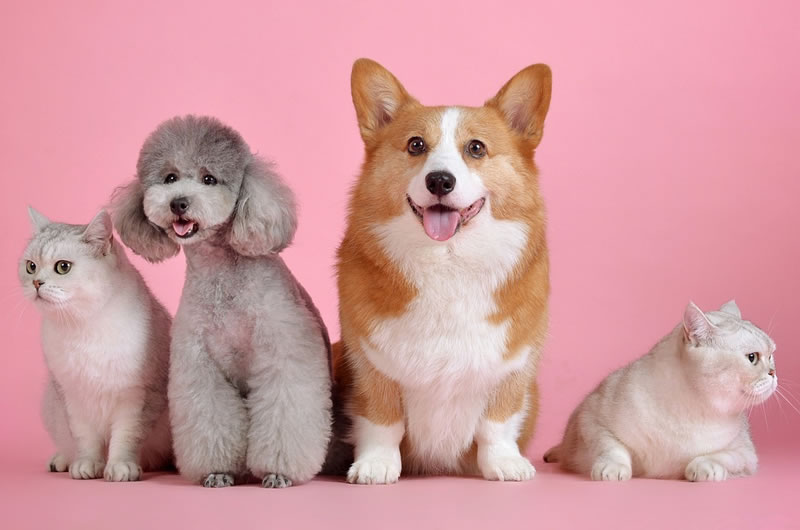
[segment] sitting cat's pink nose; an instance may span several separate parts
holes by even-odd
[[[775,375],[775,371],[774,369],[770,369],[768,373],[769,373],[770,376],[774,376]]]
[[[33,280],[33,284],[37,290],[38,290],[40,286],[44,284],[46,282],[39,280]]]

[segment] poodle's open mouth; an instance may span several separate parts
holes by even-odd
[[[464,209],[455,209],[439,203],[424,208],[416,204],[408,195],[407,200],[413,212],[421,221],[426,234],[432,239],[439,241],[445,241],[449,239],[462,227],[480,212],[485,202],[485,198],[479,199]]]
[[[184,239],[187,239],[195,235],[199,228],[199,224],[189,219],[184,219],[182,217],[172,222],[172,227],[177,237]]]

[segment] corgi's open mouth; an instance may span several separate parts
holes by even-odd
[[[199,224],[189,219],[184,219],[182,217],[172,222],[172,228],[178,238],[187,239],[193,236],[199,230]]]
[[[439,241],[445,241],[449,239],[463,226],[479,213],[485,203],[485,198],[479,199],[466,208],[458,210],[439,203],[424,208],[418,205],[407,194],[407,200],[413,212],[421,221],[426,234],[432,239]]]

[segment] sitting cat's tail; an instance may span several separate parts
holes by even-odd
[[[551,448],[544,454],[543,459],[545,463],[554,463],[559,462],[559,456],[561,445],[556,446]]]

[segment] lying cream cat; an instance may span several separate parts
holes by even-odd
[[[721,310],[705,314],[691,301],[685,311],[683,321],[645,356],[611,374],[577,408],[570,417],[563,441],[544,455],[545,462],[560,462],[565,469],[591,475],[592,480],[626,480],[634,476],[657,478],[685,478],[691,481],[720,481],[732,476],[753,474],[757,466],[757,456],[750,436],[746,412],[751,407],[766,400],[777,388],[774,357],[775,342],[754,324],[741,319],[741,313],[733,300],[722,306]]]

